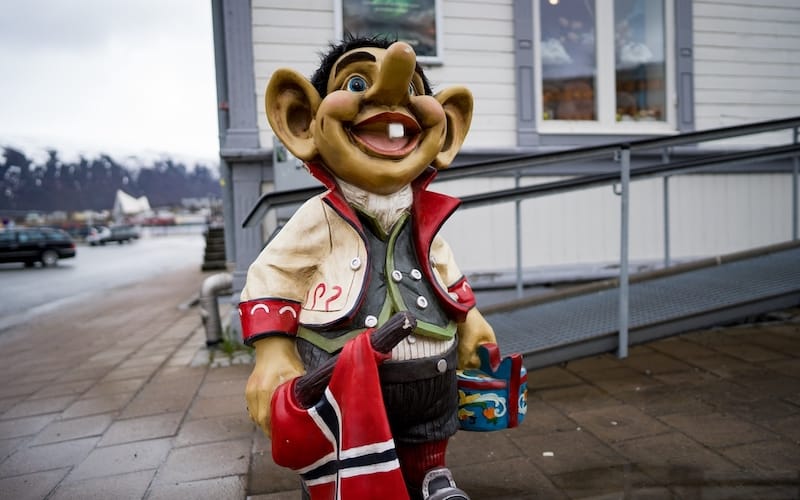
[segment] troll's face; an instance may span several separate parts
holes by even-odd
[[[346,51],[334,61],[328,72],[324,98],[307,80],[292,70],[278,70],[268,84],[266,95],[267,115],[274,132],[297,157],[307,161],[320,161],[336,176],[367,191],[382,194],[393,193],[409,183],[431,164],[440,169],[448,166],[463,142],[471,120],[472,96],[465,88],[450,88],[434,96],[425,94],[427,85],[412,48],[405,43],[395,42],[386,48],[366,46]]]

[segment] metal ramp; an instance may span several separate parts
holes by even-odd
[[[658,272],[631,278],[629,310],[629,340],[631,345],[700,328],[704,328],[800,304],[800,246],[795,243],[784,245],[760,252],[750,252],[665,272]],[[562,294],[495,305],[483,311],[488,321],[492,324],[503,352],[522,352],[527,369],[534,369],[590,355],[613,351],[618,347],[620,289],[615,281],[589,289],[577,294]]]
[[[617,350],[624,357],[627,346],[736,320],[800,304],[800,116],[784,119],[565,150],[532,153],[466,164],[440,172],[436,180],[443,181],[487,176],[515,178],[515,187],[476,193],[462,197],[461,210],[515,202],[516,283],[518,296],[524,293],[521,201],[612,184],[620,200],[620,279],[582,288],[579,293],[559,293],[480,308],[494,328],[503,352],[522,352],[527,368],[533,369],[581,357]],[[629,262],[630,183],[639,179],[662,178],[662,198],[664,262],[670,264],[669,180],[672,175],[743,169],[747,172],[791,172],[792,191],[791,210],[793,242],[698,263],[671,267],[664,271],[628,276]],[[322,186],[263,194],[244,220],[243,227],[257,227],[268,210],[302,202],[323,190]],[[782,140],[752,148],[725,150],[698,148],[701,143],[784,131]],[[563,175],[567,177],[547,182],[521,183],[524,177]]]

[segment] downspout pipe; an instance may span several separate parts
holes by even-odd
[[[206,347],[212,347],[222,343],[222,324],[219,310],[217,297],[220,295],[230,295],[232,291],[233,278],[231,273],[219,273],[207,277],[203,282],[201,289],[199,300],[202,321],[206,332]]]

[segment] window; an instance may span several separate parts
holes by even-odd
[[[610,132],[651,131],[674,129],[673,91],[672,35],[668,27],[673,25],[669,14],[672,0],[539,0],[535,3],[534,24],[538,29],[537,59],[541,76],[537,93],[540,105],[539,128],[541,132]]]
[[[34,242],[32,243],[46,241],[46,236],[42,231],[35,229],[30,229],[23,231],[19,232],[18,238],[21,243]]]
[[[16,241],[16,232],[12,230],[0,230],[0,243],[4,243],[8,244],[12,243]]]
[[[65,233],[61,231],[57,230],[49,231],[46,234],[47,239],[55,241],[69,241],[69,236]]]
[[[441,63],[442,51],[440,0],[335,0],[335,18],[337,38],[341,39],[344,33],[356,35],[384,35],[407,42],[414,48],[420,62],[432,64]]]

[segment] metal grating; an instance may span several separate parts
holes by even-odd
[[[630,285],[629,307],[631,331],[665,323],[684,321],[689,318],[724,309],[735,309],[759,301],[800,292],[800,248],[791,249],[715,266],[650,280]],[[615,288],[488,316],[504,352],[534,353],[577,345],[595,340],[618,332],[619,289]]]

